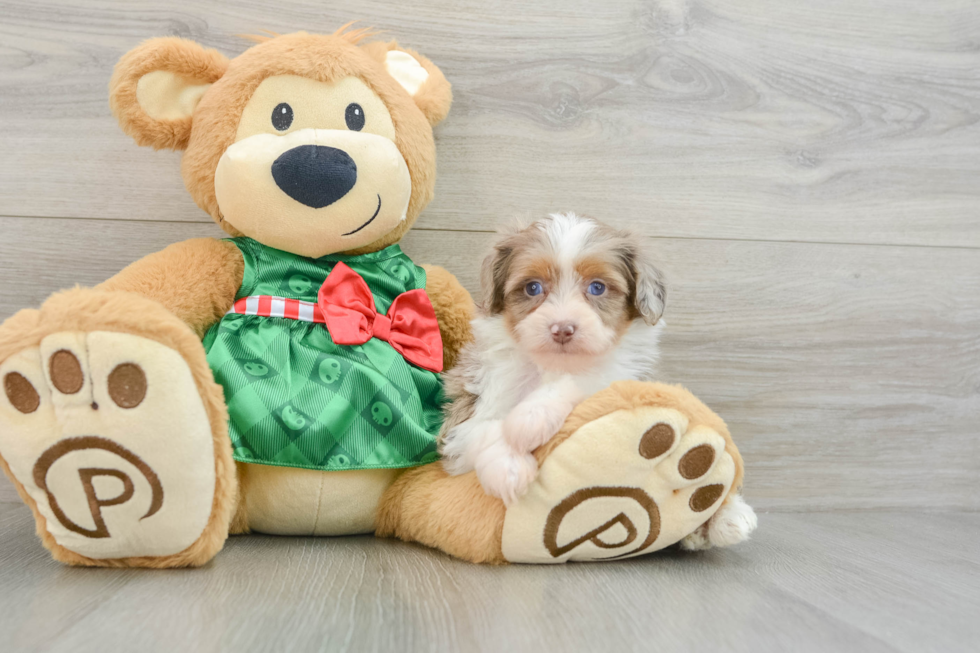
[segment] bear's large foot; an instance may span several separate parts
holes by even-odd
[[[587,399],[572,414],[556,437],[535,452],[541,471],[524,495],[506,508],[500,500],[484,494],[474,473],[449,477],[438,463],[408,472],[386,494],[379,514],[378,533],[426,543],[472,562],[560,563],[570,560],[611,560],[639,555],[667,547],[703,530],[720,507],[740,500],[735,492],[742,480],[742,461],[722,420],[684,388],[650,383],[620,382]]]
[[[42,313],[26,333],[8,323],[0,334],[3,344],[38,336],[35,345],[18,350],[0,363],[0,458],[25,501],[34,511],[40,536],[57,559],[74,564],[106,566],[145,566],[160,567],[200,565],[210,559],[226,539],[234,487],[233,466],[213,432],[216,411],[213,400],[208,408],[186,359],[175,349],[145,337],[116,331],[53,331],[47,330]],[[91,291],[74,291],[74,298],[90,324],[99,322],[98,313],[105,312],[105,297]],[[149,304],[144,319],[176,320],[159,307]]]
[[[726,451],[725,437],[705,424],[694,424],[686,411],[651,405],[613,411],[581,426],[544,460],[537,479],[526,495],[507,509],[502,536],[502,552],[507,561],[543,563],[631,557],[674,544],[706,522],[726,498],[736,474],[735,460]]]

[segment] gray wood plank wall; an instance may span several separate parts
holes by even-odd
[[[259,31],[330,31],[356,17],[430,56],[454,84],[455,106],[437,133],[440,172],[436,197],[404,244],[417,261],[444,264],[477,294],[477,266],[496,224],[518,214],[572,208],[633,229],[651,239],[670,281],[663,371],[665,379],[686,384],[727,419],[747,461],[746,494],[759,508],[776,510],[901,508],[980,509],[980,456],[980,148],[980,4],[972,0],[754,0],[737,3],[715,0],[508,2],[426,0],[410,3],[337,0],[248,1],[0,0],[0,320],[66,286],[96,284],[132,260],[180,239],[221,233],[187,196],[179,175],[179,154],[139,149],[120,132],[107,107],[106,87],[113,64],[128,48],[153,35],[181,35],[234,55],[249,45],[235,35]],[[0,500],[15,500],[9,485],[3,484]]]

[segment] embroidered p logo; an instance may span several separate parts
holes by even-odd
[[[36,486],[46,493],[51,511],[63,527],[82,536],[95,539],[112,537],[102,515],[102,508],[124,504],[132,499],[135,491],[133,481],[127,473],[118,469],[98,467],[81,467],[77,471],[95,528],[86,528],[71,520],[61,507],[48,484],[48,473],[54,464],[71,453],[88,450],[101,450],[119,457],[137,469],[149,484],[151,495],[149,510],[140,519],[146,519],[159,511],[163,504],[164,492],[157,474],[138,456],[124,447],[105,438],[94,436],[64,438],[43,452],[34,465],[33,476]],[[108,477],[118,479],[123,485],[120,493],[110,498],[99,498],[93,480],[98,477]]]
[[[544,531],[544,545],[553,558],[558,558],[588,542],[601,549],[621,550],[621,557],[647,548],[656,540],[660,532],[660,513],[655,501],[642,489],[633,487],[587,487],[572,493],[551,510],[546,521]],[[617,506],[616,515],[582,534],[582,524],[568,524],[563,528],[563,521],[588,523],[591,502],[608,505],[597,506],[601,512],[613,505]],[[642,542],[637,546],[624,550],[640,538],[640,528],[644,529]],[[572,513],[582,513],[579,519]],[[581,535],[572,536],[576,529]]]

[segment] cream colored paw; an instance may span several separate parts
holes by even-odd
[[[724,437],[702,424],[689,428],[689,418],[678,410],[655,407],[616,411],[586,424],[564,441],[545,460],[527,494],[507,509],[502,538],[503,555],[511,562],[546,563],[631,557],[664,548],[691,534],[708,520],[728,493],[736,472],[735,462],[726,450]]]
[[[748,540],[752,532],[756,529],[758,522],[755,512],[744,500],[740,495],[732,496],[730,501],[721,506],[708,522],[707,526],[709,545],[720,547],[730,546]]]
[[[710,549],[712,546],[708,538],[707,524],[700,527],[690,534],[681,539],[680,544],[681,549],[689,551],[698,551]]]
[[[508,415],[503,423],[503,435],[512,448],[524,452],[530,452],[547,442],[558,432],[573,407],[570,403],[552,399],[536,403],[529,401],[518,404]]]
[[[129,334],[96,331],[54,333],[41,341],[40,346],[17,353],[0,364],[0,453],[15,478],[33,499],[55,541],[64,548],[88,558],[105,559],[176,554],[196,542],[209,522],[215,490],[215,456],[208,416],[187,364],[177,352],[156,342]]]
[[[501,499],[508,505],[512,504],[525,492],[537,474],[537,463],[533,455],[515,452],[502,440],[485,449],[479,456],[476,463],[477,477],[486,493]]]
[[[716,511],[709,521],[692,533],[681,540],[681,548],[690,551],[706,550],[715,547],[726,547],[746,541],[757,526],[757,518],[755,512],[744,500],[740,495],[734,495]]]

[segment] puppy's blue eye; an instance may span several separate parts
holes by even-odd
[[[540,294],[543,290],[541,283],[535,281],[533,282],[529,282],[525,287],[525,292],[530,296],[536,296]]]
[[[592,295],[597,296],[602,295],[606,291],[606,287],[603,283],[598,281],[594,281],[589,285],[588,289],[588,293]]]

